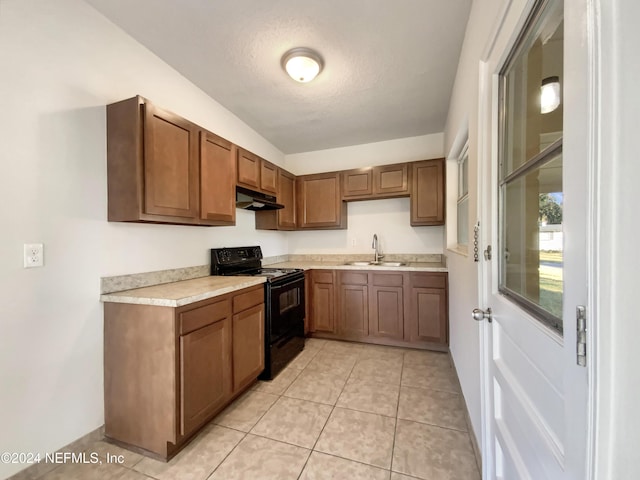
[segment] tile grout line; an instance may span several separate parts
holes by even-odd
[[[396,409],[395,421],[394,436],[392,448],[391,462],[390,467],[390,472],[393,472],[393,466],[395,454],[395,450],[397,434],[398,430],[398,419],[400,403],[400,398],[402,390],[402,379],[404,371],[405,359],[405,355],[403,355],[403,360],[401,370],[400,381],[400,385],[398,391],[398,395]],[[390,473],[391,478],[392,473]]]
[[[236,449],[247,437],[251,431],[264,416],[268,413],[283,395],[277,395],[278,397],[269,407],[258,419],[251,427],[248,432],[243,432],[239,430],[233,429],[231,430],[238,431],[244,433],[244,435],[237,444],[233,447],[219,464],[213,469],[209,475],[205,477],[205,480],[208,480],[229,457]],[[215,425],[226,428],[231,428],[229,427],[225,427],[224,425],[214,424]],[[251,392],[255,390],[253,390],[249,389],[245,392]],[[257,392],[260,393],[265,393],[263,392]]]
[[[229,457],[235,450],[240,443],[247,437],[248,433],[249,432],[244,432],[244,435],[240,440],[225,456],[222,460],[205,478],[204,476],[205,480],[207,480],[211,478],[211,477],[218,469]]]
[[[299,480],[305,470],[309,460],[315,449],[319,440],[323,433],[325,428],[334,412],[339,399],[343,392],[354,368],[357,363],[357,359],[356,361],[349,371],[349,374],[345,380],[341,390],[337,397],[335,402],[332,407],[331,411],[327,417],[322,428],[311,449],[310,453],[305,462],[297,478]],[[323,345],[322,348],[327,345],[328,342]],[[317,452],[320,453],[325,453],[323,452]]]

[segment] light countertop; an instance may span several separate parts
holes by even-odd
[[[408,262],[402,266],[387,266],[369,265],[361,266],[345,265],[345,261],[289,261],[268,265],[269,268],[298,268],[306,270],[315,269],[329,269],[352,270],[393,271],[436,272],[447,272],[448,270],[442,262]]]
[[[178,307],[264,283],[266,279],[262,277],[240,276],[208,276],[199,278],[116,292],[101,295],[101,302],[107,302],[137,304],[174,307]]]

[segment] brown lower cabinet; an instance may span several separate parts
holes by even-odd
[[[156,458],[168,459],[175,455],[189,439],[216,414],[253,383],[264,368],[264,287],[260,285],[181,307],[170,307],[114,303],[104,303],[104,339],[105,436],[116,443]]]
[[[368,337],[369,331],[369,313],[368,284],[368,276],[367,272],[342,271],[337,271],[338,282],[339,288],[338,293],[339,315],[337,334],[342,337],[357,340]]]
[[[416,272],[333,270],[313,270],[308,272],[309,290],[309,331],[313,336],[387,345],[405,346],[443,350],[448,346],[447,273],[439,272]]]
[[[311,282],[309,290],[310,294],[308,302],[310,306],[309,309],[310,318],[312,319],[309,323],[309,331],[321,333],[336,333],[336,327],[335,317],[336,307],[335,282],[335,272],[331,270],[315,270],[310,273],[309,278]]]

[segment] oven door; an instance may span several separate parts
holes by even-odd
[[[270,286],[270,292],[268,296],[267,315],[268,322],[266,335],[269,339],[269,343],[273,345],[282,339],[293,336],[304,336],[305,298],[304,293],[305,289],[304,276],[303,274],[291,279],[283,279],[282,282],[273,282]]]

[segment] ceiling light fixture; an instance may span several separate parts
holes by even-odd
[[[540,101],[542,115],[556,110],[560,103],[560,84],[558,76],[550,76],[550,77],[542,79]]]
[[[302,83],[306,83],[311,81],[322,71],[323,65],[323,61],[321,57],[317,52],[305,47],[298,47],[288,51],[283,55],[281,63],[284,70],[296,81]]]

